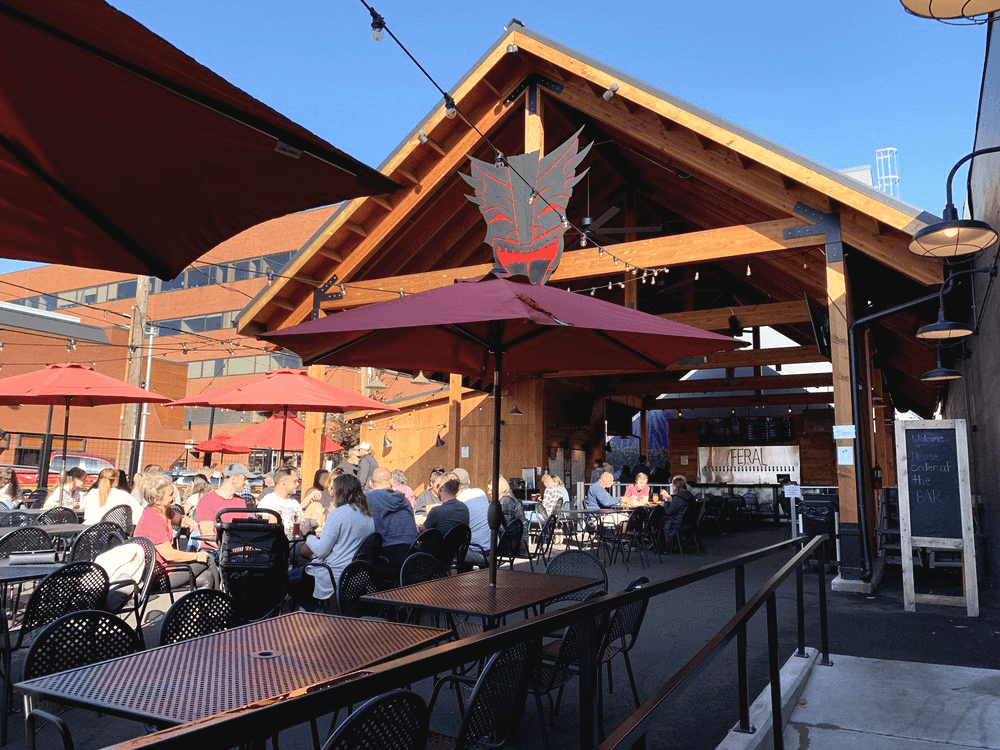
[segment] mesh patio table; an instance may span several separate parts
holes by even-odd
[[[449,637],[450,631],[433,628],[312,613],[297,612],[181,642],[15,684],[15,689],[24,695],[26,717],[36,699],[89,709],[155,725],[160,728],[186,723],[233,709],[276,699],[296,691],[320,689],[366,667],[413,652]]]
[[[488,588],[489,570],[483,569],[361,596],[361,602],[413,607],[455,615],[477,616],[483,618],[485,630],[495,628],[501,619],[511,614],[544,604],[561,596],[588,588],[602,582],[590,578],[498,569],[495,589]]]

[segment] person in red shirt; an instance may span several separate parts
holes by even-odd
[[[244,500],[240,499],[234,500],[234,496],[242,492],[246,487],[247,479],[251,474],[245,465],[238,463],[230,463],[223,470],[223,480],[219,488],[202,496],[195,510],[198,527],[204,544],[210,544],[216,537],[215,521],[217,513],[222,509],[245,506]]]
[[[196,586],[203,588],[218,588],[219,578],[217,570],[206,551],[192,552],[182,551],[174,548],[174,524],[193,530],[195,526],[193,521],[185,516],[179,516],[173,512],[171,507],[176,500],[176,490],[170,478],[163,474],[147,477],[143,490],[147,504],[134,530],[134,535],[149,538],[156,550],[157,559],[164,563],[186,563],[191,567],[196,579]],[[189,579],[185,571],[170,572],[171,586],[182,585]]]

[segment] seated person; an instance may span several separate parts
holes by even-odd
[[[163,563],[186,563],[191,567],[196,577],[196,585],[200,588],[218,588],[219,582],[218,570],[206,551],[191,552],[178,550],[173,546],[174,534],[173,526],[178,525],[193,531],[196,527],[193,519],[174,513],[172,507],[176,500],[176,490],[170,478],[163,474],[154,474],[145,478],[143,488],[146,505],[135,528],[134,535],[147,537],[155,546],[157,559]],[[176,571],[169,574],[171,586],[181,586],[190,579],[185,571]]]
[[[588,510],[599,510],[605,508],[615,508],[619,505],[618,500],[611,495],[609,491],[614,484],[614,475],[609,471],[605,471],[600,476],[597,482],[593,483],[588,490],[583,507]]]
[[[311,490],[305,494],[301,503],[302,511],[302,520],[315,528],[315,532],[318,537],[321,533],[327,516],[334,506],[334,480],[343,474],[335,470],[333,473],[322,470],[323,477],[317,476],[318,481],[323,481],[322,491],[318,494]]]
[[[362,541],[375,531],[375,523],[365,495],[357,478],[351,474],[335,477],[331,485],[334,506],[328,515],[321,536],[309,534],[299,553],[308,560],[313,559],[329,566],[337,585],[344,569],[352,560]],[[336,591],[327,569],[317,566],[305,570],[300,580],[297,600],[307,609],[317,601],[327,601]]]
[[[135,500],[130,493],[117,487],[119,476],[119,471],[111,466],[100,471],[96,486],[88,492],[84,498],[82,505],[84,512],[83,525],[91,525],[100,522],[104,515],[114,507],[125,505],[131,509],[133,524],[137,522],[142,513],[143,509]]]
[[[431,509],[424,524],[424,529],[437,528],[443,535],[459,524],[469,525],[469,508],[456,498],[460,489],[458,479],[450,475],[444,475],[447,480],[442,483],[439,490],[441,504]]]
[[[471,531],[471,539],[469,551],[465,561],[474,565],[487,565],[486,559],[490,548],[491,532],[488,519],[490,500],[482,489],[471,487],[471,477],[466,469],[459,467],[452,472],[459,479],[459,490],[457,499],[466,505],[469,513],[469,523]]]
[[[295,468],[282,467],[274,472],[275,485],[273,491],[266,496],[258,503],[257,508],[263,510],[271,510],[279,513],[287,535],[291,536],[293,525],[301,513],[301,504],[290,496],[298,489],[299,481]],[[274,521],[273,516],[268,519]]]
[[[543,526],[551,515],[557,512],[570,502],[569,495],[560,477],[546,473],[541,478],[541,483],[545,489],[541,499],[536,505],[535,510],[526,512],[526,518],[529,523],[537,523],[539,527]]]
[[[514,496],[508,481],[501,475],[498,480],[499,492],[499,500],[503,514],[503,529],[514,520],[520,521],[522,526],[522,537],[518,547],[519,551],[527,540],[527,532],[526,515],[521,501]],[[492,481],[487,486],[487,497],[492,498],[493,494]]]
[[[381,573],[389,579],[398,579],[399,571],[410,547],[418,534],[412,508],[404,495],[391,489],[391,475],[389,470],[380,466],[373,471],[371,480],[372,488],[367,494],[368,504],[374,519],[375,530],[383,536],[382,556],[388,561]]]
[[[672,492],[669,500],[665,504],[664,535],[669,544],[670,535],[680,528],[684,512],[690,504],[696,500],[695,496],[690,491],[686,478],[682,475],[676,475],[672,481]]]
[[[216,538],[216,516],[219,511],[228,508],[245,507],[245,502],[240,498],[235,498],[236,494],[244,490],[250,473],[245,465],[238,463],[230,463],[222,470],[223,478],[219,487],[213,491],[207,492],[202,496],[195,510],[199,534],[203,544],[209,544]],[[231,518],[236,516],[227,516]]]
[[[648,484],[648,477],[644,472],[639,472],[635,477],[635,481],[627,487],[622,503],[623,507],[630,508],[636,505],[647,504],[650,499],[650,493],[651,489]]]
[[[62,483],[51,492],[43,505],[44,510],[56,507],[62,507],[79,508],[82,497],[82,491],[86,478],[86,473],[81,467],[72,467],[66,473]]]
[[[410,504],[412,509],[416,512],[416,496],[412,489],[407,485],[407,478],[404,471],[397,469],[391,470],[392,489],[404,495]]]
[[[17,476],[16,470],[12,468],[7,468],[0,471],[0,509],[9,510],[17,508],[21,500],[19,482]]]

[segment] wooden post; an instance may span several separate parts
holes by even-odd
[[[448,434],[447,438],[448,444],[451,449],[452,465],[449,469],[461,466],[461,417],[462,376],[458,374],[451,374],[449,380],[449,403]]]
[[[138,276],[136,282],[136,298],[132,306],[128,342],[128,361],[125,381],[134,386],[140,386],[142,377],[143,343],[151,281],[150,276]],[[122,421],[117,462],[117,466],[127,470],[130,462],[139,414],[140,404],[125,404],[122,408]]]
[[[305,421],[305,433],[301,468],[302,492],[304,492],[311,482],[314,474],[321,466],[322,452],[322,433],[324,421],[324,414],[320,412],[306,412]],[[325,367],[321,365],[311,365],[307,370],[309,376],[319,380],[324,381]]]
[[[831,357],[833,380],[833,393],[835,409],[835,424],[848,425],[853,423],[852,410],[853,396],[850,383],[850,355],[848,345],[848,328],[851,321],[848,286],[844,266],[844,260],[827,261],[827,291],[830,323]],[[841,523],[857,524],[858,520],[854,464],[855,440],[838,439],[836,443],[837,457],[836,469],[839,495],[839,508]],[[847,453],[844,449],[849,449],[851,460],[847,461]]]
[[[525,100],[525,132],[524,153],[529,154],[534,151],[538,151],[540,159],[544,154],[544,128],[542,119],[543,107],[543,100],[537,85],[532,84],[527,92]]]

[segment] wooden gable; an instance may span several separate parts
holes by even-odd
[[[353,200],[343,206],[293,259],[283,275],[249,304],[240,317],[239,330],[250,334],[307,321],[313,312],[315,287],[337,276],[330,293],[344,285],[342,298],[322,302],[322,314],[438,286],[489,270],[493,261],[479,209],[465,198],[470,191],[458,173],[468,171],[468,155],[492,162],[496,149],[506,154],[524,153],[536,141],[551,150],[583,126],[582,141],[595,144],[581,167],[591,170],[575,189],[566,214],[573,224],[613,212],[597,240],[611,252],[603,254],[569,230],[562,262],[550,283],[574,290],[587,289],[609,300],[634,303],[640,309],[719,330],[733,313],[744,326],[770,324],[800,344],[798,353],[788,353],[786,361],[807,361],[817,355],[804,297],[826,306],[829,283],[824,234],[786,238],[785,231],[810,224],[796,208],[802,204],[822,213],[839,215],[853,314],[857,318],[920,296],[943,278],[939,262],[916,258],[905,249],[912,234],[935,218],[890,198],[514,24],[451,93],[468,120],[447,118],[442,106],[422,121],[380,168],[403,187],[394,194]],[[933,410],[936,394],[918,376],[934,366],[934,348],[912,337],[919,323],[933,319],[934,310],[913,309],[908,316],[890,316],[873,327],[870,345],[898,405],[926,414]],[[681,376],[679,371],[658,376],[608,376],[606,386],[654,394]],[[625,264],[643,269],[670,269],[647,279],[625,273]],[[609,102],[602,94],[617,86]]]

